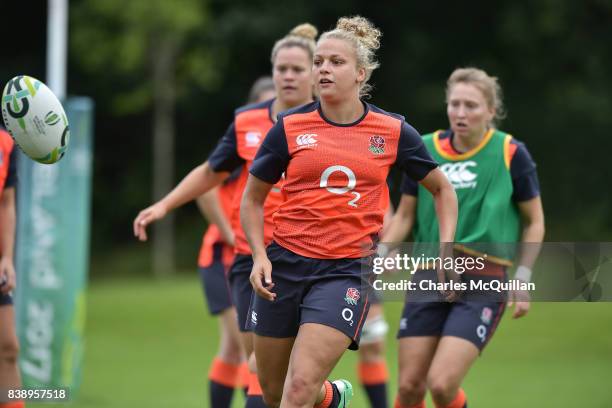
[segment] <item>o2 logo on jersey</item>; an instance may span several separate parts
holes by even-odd
[[[331,193],[341,195],[349,192],[356,197],[349,201],[348,206],[357,207],[357,201],[361,198],[361,194],[355,191],[353,191],[357,182],[355,174],[350,168],[340,165],[335,165],[329,167],[322,172],[320,183],[320,187],[326,189]],[[344,187],[328,187],[328,181],[331,175],[336,172],[340,172],[345,174],[348,179],[348,184]]]
[[[477,166],[477,163],[473,161],[464,161],[466,162],[445,163],[440,166],[440,168],[444,173],[455,189],[475,188],[477,184],[476,177],[477,179],[477,174],[469,170],[471,168]]]
[[[348,322],[351,327],[352,327],[354,323],[353,319],[354,315],[353,311],[349,308],[344,308],[342,311],[342,318],[347,322]]]
[[[476,333],[480,340],[484,343],[486,340],[487,333],[487,329],[485,325],[482,324],[478,326],[476,330]]]

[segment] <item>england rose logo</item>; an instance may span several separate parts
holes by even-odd
[[[350,305],[356,305],[360,298],[360,293],[358,289],[354,288],[348,288],[346,294],[345,298],[344,300]]]
[[[493,313],[492,309],[488,307],[484,307],[482,310],[481,317],[482,322],[487,325],[491,323]]]
[[[372,153],[377,154],[384,154],[385,140],[382,136],[374,135],[375,136],[371,136],[369,140],[370,144],[369,149]]]

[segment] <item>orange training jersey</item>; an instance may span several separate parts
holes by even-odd
[[[364,115],[353,124],[335,124],[324,117],[317,101],[284,114],[267,136],[251,169],[252,174],[262,180],[271,183],[279,180],[283,171],[286,175],[282,189],[284,200],[274,218],[274,240],[280,245],[302,256],[325,259],[352,258],[367,256],[373,251],[388,203],[387,177],[391,166],[397,162],[412,179],[422,180],[436,165],[424,146],[418,133],[399,115],[388,113],[364,102]]]
[[[214,245],[218,243],[223,243],[222,256],[222,260],[223,264],[229,267],[233,260],[234,248],[223,242],[220,231],[216,224],[210,224],[203,237],[198,259],[198,266],[203,267],[207,267],[212,264],[214,255]],[[219,203],[227,219],[231,221],[231,216],[234,196],[238,179],[238,174],[237,177],[231,177],[219,188],[218,193]]]
[[[0,127],[0,196],[6,185],[8,187],[13,187],[15,184],[15,177],[13,173],[15,172],[16,168],[14,149],[15,144],[13,139],[10,134]]]
[[[234,121],[209,158],[209,163],[214,171],[232,171],[242,164],[243,169],[237,182],[236,192],[233,199],[231,218],[231,224],[235,234],[235,251],[240,254],[252,254],[240,222],[240,204],[248,176],[248,171],[266,134],[274,124],[271,117],[271,108],[273,100],[247,106],[236,110]],[[282,199],[279,182],[272,189],[264,204],[264,238],[267,245],[272,239],[272,233],[273,229],[272,216],[279,206]]]

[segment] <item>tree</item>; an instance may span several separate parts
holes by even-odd
[[[174,109],[181,85],[188,82],[205,86],[211,83],[214,74],[210,67],[208,50],[202,47],[201,42],[189,40],[206,30],[207,17],[204,2],[197,0],[134,0],[127,2],[120,0],[84,0],[73,8],[71,18],[71,47],[83,68],[107,81],[119,80],[122,84],[121,90],[113,99],[113,110],[120,115],[141,111],[153,104],[152,131],[152,191],[153,201],[159,199],[171,189],[174,183],[175,153],[175,120]],[[164,220],[155,224],[152,235],[153,267],[156,275],[171,273],[174,269],[174,218],[170,213]]]

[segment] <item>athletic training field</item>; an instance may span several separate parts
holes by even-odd
[[[123,407],[164,407],[199,408],[206,407],[206,376],[209,363],[216,349],[216,322],[205,311],[199,282],[194,272],[189,278],[184,275],[164,281],[140,278],[136,280],[110,279],[89,286],[84,379],[80,394],[69,406],[81,408]],[[612,308],[610,304],[558,303],[533,303],[529,317],[514,322],[506,312],[497,334],[469,375],[464,385],[470,399],[470,408],[489,407],[579,407],[596,408],[612,408],[612,387],[609,382],[612,371]],[[391,372],[391,391],[395,393],[396,357],[394,336],[401,307],[400,303],[387,303],[384,308],[391,326],[387,354]],[[357,408],[366,406],[354,372],[356,353],[349,352],[335,371],[334,378],[345,377],[356,385],[356,395],[351,406]],[[29,404],[28,407],[58,407],[67,405]],[[242,395],[236,395],[234,407],[242,407]]]

